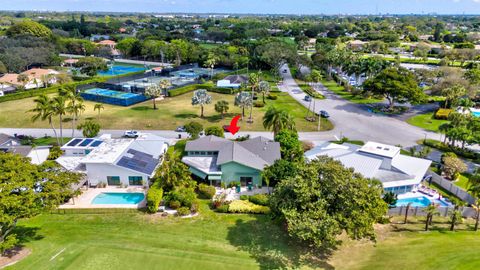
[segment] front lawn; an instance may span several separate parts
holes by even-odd
[[[440,125],[441,125],[448,122],[448,120],[442,120],[434,119],[434,113],[425,113],[427,114],[422,114],[416,115],[408,119],[407,122],[411,125],[416,126],[422,128],[426,130],[437,132]]]
[[[211,93],[213,103],[205,106],[205,117],[200,119],[200,107],[191,105],[192,93],[187,93],[182,95],[156,102],[158,110],[153,110],[151,100],[128,107],[115,106],[106,104],[100,114],[99,120],[103,129],[172,130],[193,120],[201,123],[204,127],[228,125],[233,117],[241,113],[241,108],[234,106],[234,95],[230,95],[215,93]],[[262,118],[269,105],[273,105],[287,110],[295,119],[296,126],[299,131],[316,131],[317,124],[304,120],[308,110],[286,93],[276,92],[277,100],[266,100],[267,104],[262,108],[253,107],[253,124],[248,124],[244,121],[239,122],[242,131],[263,131]],[[26,112],[34,107],[33,97],[25,99],[5,102],[0,105],[0,127],[21,128],[50,128],[48,123],[39,121],[34,123],[30,120],[33,114]],[[214,104],[221,99],[229,102],[229,110],[224,120],[214,109]],[[86,110],[80,118],[97,119],[98,113],[93,109],[95,102],[85,101]],[[68,134],[71,129],[71,121],[67,116],[64,120],[64,134]],[[334,128],[328,120],[322,119],[322,130],[328,130]],[[249,109],[245,109],[247,118],[249,115]],[[58,123],[55,124],[58,129]]]
[[[480,261],[478,251],[480,244],[480,237],[472,229],[472,220],[457,226],[460,231],[452,232],[447,231],[449,224],[446,218],[435,217],[431,232],[423,232],[424,218],[409,217],[409,225],[399,224],[402,217],[394,218],[394,224],[376,226],[377,242],[345,240],[344,244],[329,257],[321,257],[318,251],[310,254],[289,238],[281,226],[272,222],[267,215],[217,214],[210,211],[205,200],[201,202],[200,216],[188,219],[151,216],[138,212],[117,212],[113,211],[100,214],[79,213],[75,214],[46,214],[33,218],[20,221],[16,232],[24,242],[25,246],[32,250],[32,254],[8,269],[36,270],[51,269],[200,269],[362,269],[480,269]]]
[[[337,85],[336,81],[330,80],[332,81],[322,80],[322,84],[330,91],[343,98],[353,103],[361,104],[376,103],[383,101],[381,99],[371,98],[366,98],[360,95],[353,95],[352,93],[345,91],[345,90],[344,86]]]

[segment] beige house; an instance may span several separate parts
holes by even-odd
[[[364,49],[368,44],[368,42],[366,42],[359,40],[353,40],[348,42],[347,43],[347,47],[352,50],[355,51],[360,51]]]
[[[44,82],[48,81],[49,84],[56,84],[56,75],[60,72],[50,69],[34,68],[23,72],[19,74],[14,73],[8,73],[3,75],[0,79],[0,84],[7,85],[11,86],[15,88],[22,87],[22,86],[26,89],[32,89],[42,87],[44,86]],[[24,82],[19,79],[20,74],[24,74],[27,75],[28,80]]]

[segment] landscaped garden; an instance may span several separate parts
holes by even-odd
[[[234,95],[214,93],[209,93],[212,97],[212,104],[205,105],[204,118],[200,118],[200,106],[191,106],[192,93],[188,93],[156,102],[158,110],[153,110],[151,100],[128,107],[115,106],[104,104],[104,109],[99,112],[94,110],[95,102],[85,101],[85,112],[81,115],[82,119],[89,118],[98,119],[103,129],[133,129],[172,130],[193,120],[201,123],[204,127],[228,125],[233,116],[241,114],[241,108],[234,106]],[[308,111],[286,93],[274,92],[277,97],[276,101],[267,99],[266,106],[259,108],[253,107],[253,124],[247,124],[246,120],[238,122],[242,130],[263,130],[262,117],[270,105],[285,109],[294,117],[297,130],[302,131],[316,131],[317,124],[305,120]],[[31,122],[32,113],[26,112],[34,107],[34,98],[28,98],[14,101],[2,102],[0,108],[0,127],[23,128],[50,128],[47,121]],[[229,103],[229,109],[224,119],[214,109],[216,101],[224,100]],[[332,129],[332,125],[327,119],[322,119],[322,130]],[[65,119],[64,129],[71,128],[70,119]],[[246,119],[249,115],[249,109],[245,108]]]
[[[323,258],[316,252],[317,257],[310,255],[289,238],[281,226],[272,223],[269,217],[264,215],[216,214],[209,209],[206,201],[201,201],[200,216],[191,219],[165,218],[158,215],[150,216],[140,212],[96,214],[44,214],[28,220],[22,220],[17,230],[27,248],[32,249],[32,254],[8,269],[166,269],[267,269],[288,267],[306,269],[470,269],[480,268],[480,261],[470,259],[475,258],[480,244],[480,239],[476,233],[462,229],[471,229],[471,223],[458,225],[459,232],[448,232],[449,221],[438,216],[433,219],[433,231],[423,232],[424,218],[409,217],[409,224],[378,225],[376,229],[377,235],[377,243],[363,241],[359,242],[348,240],[328,259]]]
[[[362,94],[356,95],[353,94],[353,93],[346,91],[344,86],[342,86],[338,85],[335,81],[322,80],[322,84],[330,91],[343,98],[351,102],[360,104],[375,103],[383,101],[381,99],[371,98],[366,98],[361,95]]]
[[[414,126],[416,126],[422,128],[426,130],[433,131],[437,132],[440,125],[441,125],[448,122],[448,120],[444,120],[436,119],[434,117],[434,113],[425,113],[427,114],[422,114],[416,115],[408,119],[407,122],[408,123]]]

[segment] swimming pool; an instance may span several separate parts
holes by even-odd
[[[433,202],[433,203],[438,204],[443,207],[443,206],[447,206],[449,205],[445,202],[441,200],[432,200],[424,196],[419,196],[421,197],[417,197],[398,199],[397,202],[395,206],[399,207],[400,206],[405,206],[411,203],[411,206],[416,207],[425,207],[429,205]]]
[[[145,195],[142,193],[102,193],[98,195],[93,199],[92,204],[103,204],[101,205],[110,204],[129,204],[134,205],[140,203],[143,199],[144,201]]]
[[[115,76],[146,70],[145,67],[137,66],[121,65],[115,64],[117,65],[112,66],[111,65],[107,71],[102,71],[98,72],[98,75],[101,76]]]
[[[88,89],[81,93],[81,96],[86,100],[94,101],[104,103],[113,104],[111,105],[129,106],[147,100],[147,97],[141,94],[130,93],[99,88],[94,88],[92,89]]]
[[[472,115],[475,117],[480,117],[480,111],[474,111],[476,112],[472,112]]]

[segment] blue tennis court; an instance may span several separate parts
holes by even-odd
[[[143,67],[139,66],[117,65],[113,65],[115,66],[111,66],[108,71],[104,71],[98,72],[98,75],[103,76],[115,76],[142,71],[147,70]]]
[[[88,89],[81,93],[81,96],[86,100],[87,100],[115,105],[128,106],[145,101],[147,97],[141,94],[129,93],[99,88],[94,88],[92,89]]]

